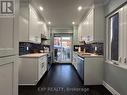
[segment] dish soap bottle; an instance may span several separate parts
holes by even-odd
[[[79,47],[78,50],[78,52],[81,52],[81,47]]]

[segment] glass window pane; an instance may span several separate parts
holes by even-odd
[[[119,46],[119,17],[118,13],[114,15],[110,18],[110,46],[111,50],[110,48],[111,52],[111,57],[110,55],[111,59],[112,60],[118,61],[118,56],[119,56],[118,52]]]

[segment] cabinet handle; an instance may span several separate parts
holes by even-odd
[[[122,59],[123,58],[119,57],[119,61],[121,64]]]
[[[124,62],[126,65],[127,61],[126,57],[124,57],[124,58]]]

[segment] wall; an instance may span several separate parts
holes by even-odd
[[[105,63],[105,65],[104,70],[105,68],[104,73],[104,81],[107,83],[122,95],[127,95],[127,70],[114,66],[111,64]],[[109,4],[105,7],[105,15],[109,14],[111,12],[118,7],[127,0],[110,0]]]
[[[104,77],[104,81],[107,83],[112,87],[119,93],[121,94],[119,95],[127,95],[127,70],[123,69],[124,68],[117,67],[111,64],[105,63],[105,68]]]

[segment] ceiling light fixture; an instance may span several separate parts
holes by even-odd
[[[75,23],[76,22],[72,22],[73,26]]]
[[[78,11],[81,11],[83,9],[82,6],[79,6],[78,9]]]
[[[48,24],[50,25],[51,23],[49,20]]]
[[[39,8],[42,12],[44,10],[43,7],[40,6]]]

